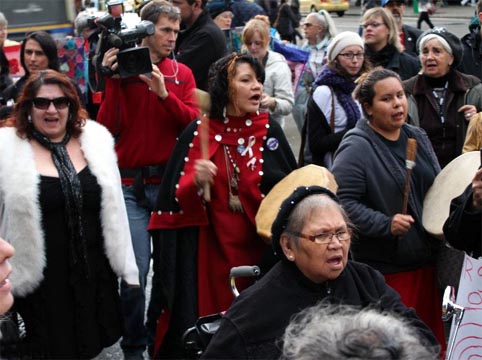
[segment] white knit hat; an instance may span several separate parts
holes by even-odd
[[[328,61],[333,61],[345,47],[356,45],[359,46],[363,49],[364,45],[362,38],[356,33],[351,31],[345,31],[336,35],[331,41],[328,47],[327,52]]]

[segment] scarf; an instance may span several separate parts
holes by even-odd
[[[60,143],[53,143],[45,136],[32,127],[32,137],[36,140],[46,149],[50,150],[54,164],[59,174],[59,178],[62,192],[64,197],[67,225],[69,233],[70,249],[70,263],[75,275],[84,274],[85,278],[89,278],[89,271],[87,263],[87,249],[83,231],[82,214],[83,199],[81,186],[79,178],[66,149],[66,145],[69,141],[71,137],[68,132]],[[80,261],[80,269],[78,266]]]
[[[327,66],[325,66],[315,81],[314,86],[314,90],[318,86],[323,85],[328,86],[333,89],[335,95],[346,114],[347,120],[347,129],[353,128],[361,116],[359,106],[357,105],[352,97],[352,93],[355,88],[355,84],[352,78],[348,78],[331,69]]]
[[[374,67],[381,66],[386,67],[392,58],[394,54],[398,52],[396,48],[393,45],[387,44],[384,48],[377,52],[373,51],[369,46],[365,46],[365,57],[367,57]]]

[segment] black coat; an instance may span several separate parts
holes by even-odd
[[[275,26],[277,30],[281,36],[292,36],[295,32],[296,29],[299,25],[299,20],[297,16],[293,11],[291,7],[286,3],[278,9],[278,13],[276,22]]]
[[[482,216],[481,211],[472,209],[473,193],[470,184],[466,189],[463,194],[453,199],[450,206],[450,214],[444,225],[443,229],[445,238],[454,248],[465,251],[475,259],[482,255],[482,220]]]
[[[463,36],[461,40],[463,45],[463,58],[458,68],[461,72],[475,76],[482,80],[482,53],[480,29],[478,28],[474,31],[473,31]]]
[[[220,28],[215,24],[205,9],[192,26],[180,32],[177,39],[175,49],[175,59],[189,67],[192,71],[196,81],[197,88],[208,91],[208,73],[210,65],[222,57],[226,54],[226,37]]]
[[[419,37],[423,32],[422,30],[418,29],[415,27],[408,25],[404,25],[403,24],[402,29],[404,36],[405,42],[404,46],[405,48],[405,52],[417,58],[418,56],[418,49],[416,48],[416,44]]]
[[[364,307],[372,306],[383,311],[392,311],[408,318],[427,344],[436,346],[437,342],[432,333],[413,311],[401,303],[400,296],[392,288],[386,285],[383,277],[379,272],[364,264],[348,261],[346,268],[337,279],[316,285],[303,275],[293,263],[281,260],[275,267],[258,282],[242,292],[224,316],[219,329],[201,358],[206,359],[278,359],[281,353],[281,344],[278,342],[293,315],[308,307],[313,306],[321,300],[329,303],[350,305]]]

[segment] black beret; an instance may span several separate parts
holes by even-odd
[[[419,46],[423,38],[428,35],[433,34],[438,36],[444,39],[449,45],[452,50],[452,54],[454,58],[454,62],[453,66],[457,67],[461,61],[463,56],[463,45],[461,41],[457,36],[450,32],[444,27],[435,27],[428,30],[421,34],[417,41],[417,50],[419,50]]]
[[[223,12],[228,11],[232,11],[231,7],[231,3],[230,1],[220,0],[211,0],[213,1],[208,1],[206,6],[207,6],[208,11],[210,14],[212,19],[214,19],[220,14]]]
[[[275,254],[283,258],[283,252],[280,245],[280,240],[281,234],[285,231],[289,217],[296,206],[299,203],[305,198],[311,195],[320,194],[325,194],[338,203],[339,201],[335,194],[328,189],[320,186],[312,186],[306,187],[302,186],[295,189],[291,195],[283,201],[271,228],[272,240],[272,246]]]

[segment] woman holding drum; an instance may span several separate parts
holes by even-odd
[[[387,284],[399,292],[405,305],[414,308],[422,320],[431,328],[441,345],[445,348],[445,340],[441,316],[441,303],[434,263],[440,242],[429,235],[422,226],[422,208],[425,195],[440,170],[437,160],[429,140],[424,132],[419,128],[406,124],[407,102],[400,78],[394,71],[377,68],[361,78],[353,94],[362,106],[364,117],[343,138],[334,160],[333,171],[339,186],[338,197],[358,230],[359,238],[352,246],[352,252],[355,260],[369,264],[384,274]],[[414,139],[418,147],[410,177],[406,177],[406,152],[409,139]],[[406,198],[407,211],[401,211]],[[407,179],[411,190],[405,192]]]

